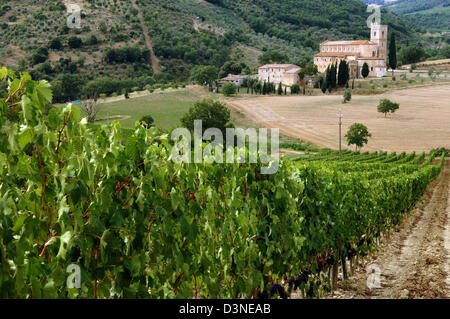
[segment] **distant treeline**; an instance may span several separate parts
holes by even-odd
[[[104,58],[107,63],[127,63],[142,62],[146,62],[150,61],[150,51],[146,48],[143,49],[139,47],[135,46],[124,46],[126,47],[112,48],[105,48],[104,53]]]
[[[100,95],[104,95],[108,96],[114,94],[120,94],[137,90],[152,89],[159,87],[165,87],[174,82],[175,80],[172,75],[165,73],[159,73],[152,76],[144,76],[136,78],[122,79],[108,78],[110,77],[99,78],[89,82],[75,75],[69,74],[65,74],[58,78],[58,80],[52,82],[53,93],[54,95],[53,101],[57,103],[63,103],[69,100],[100,97]]]

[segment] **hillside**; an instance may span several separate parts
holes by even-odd
[[[391,10],[397,13],[407,14],[411,13],[415,13],[426,10],[438,8],[442,8],[450,6],[450,0],[430,0],[426,1],[420,0],[400,0],[394,1],[389,2],[385,1],[385,5]]]
[[[117,91],[176,82],[180,83],[188,80],[192,68],[196,65],[214,65],[218,67],[231,60],[238,61],[250,71],[258,66],[257,57],[265,50],[278,50],[285,54],[291,62],[300,64],[309,60],[317,51],[320,42],[329,39],[353,39],[370,37],[366,22],[368,15],[364,4],[358,0],[288,0],[278,3],[273,1],[229,0],[167,0],[162,2],[158,0],[88,0],[75,0],[82,8],[80,29],[69,29],[66,24],[67,17],[66,6],[61,0],[40,1],[36,0],[0,0],[0,65],[12,66],[19,70],[31,70],[34,78],[46,79],[54,83],[56,99],[60,101],[78,98],[83,92],[82,87],[86,82],[105,77],[116,79],[102,84],[102,93],[109,94]],[[382,21],[398,34],[398,43],[421,41],[417,32],[422,30],[407,20],[393,13],[384,12]]]
[[[415,21],[417,24],[427,28],[447,31],[450,30],[450,0],[431,0],[427,1],[419,0],[362,0],[364,3],[382,5],[387,9],[398,14],[403,14]]]

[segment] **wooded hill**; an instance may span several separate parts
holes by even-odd
[[[14,0],[0,0],[0,65],[11,66],[19,70],[32,70],[33,77],[53,81],[60,80],[59,84],[70,83],[68,88],[56,88],[55,92],[67,90],[98,78],[132,79],[136,82],[116,83],[111,87],[131,87],[186,81],[195,65],[214,65],[220,68],[226,61],[235,60],[251,69],[258,66],[258,56],[267,50],[276,50],[285,54],[292,63],[303,63],[312,57],[318,50],[319,43],[325,40],[369,38],[369,29],[365,23],[369,14],[364,3],[358,0],[285,0],[281,2],[265,0],[164,0],[136,0],[151,39],[152,48],[162,65],[162,73],[153,74],[149,48],[144,39],[142,25],[138,17],[139,12],[132,4],[131,0],[83,0],[74,1],[82,6],[80,29],[69,29],[66,24],[68,13],[62,0]],[[382,21],[396,31],[398,45],[407,42],[416,43],[421,42],[420,33],[425,31],[400,15],[384,12]],[[70,97],[78,94],[63,94],[60,95]],[[69,74],[76,77],[69,80]]]
[[[417,24],[428,28],[440,30],[450,30],[450,0],[431,0],[427,1],[419,0],[399,0],[395,1],[375,0],[361,0],[365,3],[372,4],[384,5],[386,9],[399,14],[403,14],[417,23]]]

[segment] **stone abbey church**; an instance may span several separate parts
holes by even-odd
[[[352,78],[362,77],[360,73],[365,62],[369,67],[369,76],[382,77],[387,73],[387,47],[388,27],[385,25],[372,24],[371,29],[371,40],[337,41],[326,41],[320,44],[320,52],[314,56],[314,62],[317,66],[320,73],[325,72],[328,66],[336,62],[338,63],[342,60],[346,60],[349,64],[350,74]]]

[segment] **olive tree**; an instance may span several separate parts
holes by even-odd
[[[368,143],[368,138],[372,136],[370,132],[369,134],[368,128],[364,125],[360,123],[355,123],[350,126],[350,127],[346,135],[345,136],[347,140],[348,145],[354,145],[357,150],[362,148],[364,145]]]

